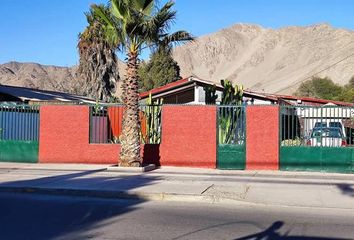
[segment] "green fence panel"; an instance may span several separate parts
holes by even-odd
[[[16,162],[33,163],[37,163],[38,161],[39,143],[36,141],[0,141],[0,161],[3,162]]]
[[[326,172],[334,172],[347,173],[351,173],[353,169],[352,168],[353,162],[352,158],[353,150],[352,148],[345,148],[341,147],[337,148],[332,148],[324,147],[320,150],[322,150],[321,156],[322,160],[322,170]]]
[[[335,172],[348,173],[353,172],[353,152],[352,148],[339,148],[319,147],[315,147],[289,146],[289,147],[283,145],[280,149],[280,169],[288,171],[316,171]]]
[[[321,171],[322,167],[321,159],[320,157],[321,153],[321,149],[317,147],[292,147],[294,146],[288,147],[282,146],[280,149],[280,169],[285,170],[292,171],[290,170],[299,171]]]
[[[280,149],[280,169],[290,171],[321,171],[322,167],[320,155],[321,153],[321,149],[317,147],[304,147],[298,146],[299,147],[290,146],[288,147],[283,145]]]
[[[220,169],[227,169],[244,170],[246,165],[246,159],[245,146],[244,144],[242,145],[218,145],[217,154],[217,168]]]

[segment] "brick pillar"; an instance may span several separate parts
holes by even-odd
[[[191,167],[212,168],[216,168],[216,106],[170,106],[163,106],[162,121],[162,141],[160,146],[161,162],[162,166],[171,165],[169,166]]]
[[[278,170],[279,168],[279,106],[248,106],[246,112],[246,170]]]

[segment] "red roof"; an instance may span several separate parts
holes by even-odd
[[[189,79],[187,78],[185,78],[165,85],[142,93],[140,94],[140,98],[144,98],[148,96],[149,96],[150,92],[153,95],[167,90],[175,88],[179,86],[181,86],[189,82]]]
[[[244,90],[244,96],[248,97],[246,96],[248,95],[252,97],[258,97],[263,99],[267,99],[272,101],[276,101],[280,100],[275,96],[273,95],[264,94],[256,92],[253,92],[248,90]]]
[[[354,104],[352,103],[345,102],[322,99],[307,97],[301,97],[285,95],[273,95],[276,96],[279,98],[285,99],[288,100],[300,100],[304,102],[309,102],[323,104],[332,103],[336,105],[343,106],[353,106]]]

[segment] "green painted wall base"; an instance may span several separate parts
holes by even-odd
[[[218,145],[217,154],[217,168],[220,169],[231,169],[244,170],[246,166],[246,162],[245,145]]]
[[[354,173],[354,148],[337,147],[339,148],[319,147],[298,147],[290,146],[292,147],[281,146],[280,149],[280,170],[295,171],[318,171],[329,172],[350,173]]]
[[[17,162],[32,163],[36,163],[38,162],[38,158],[39,146],[38,142],[28,141],[0,141],[0,162]]]

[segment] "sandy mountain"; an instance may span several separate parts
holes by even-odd
[[[57,91],[72,93],[81,95],[81,86],[82,82],[76,77],[77,66],[69,67],[60,67],[56,66],[42,65],[35,63],[30,63],[8,62],[10,63],[0,64],[0,84],[6,85],[27,87],[37,89]],[[124,64],[119,62],[119,71],[122,76],[124,76]]]
[[[52,66],[48,66],[42,65],[35,63],[26,63],[11,62],[0,65],[0,83],[6,85],[20,86],[38,89],[49,90],[63,91],[67,91],[72,92],[75,84],[75,68],[71,68]]]
[[[236,83],[240,83],[250,90],[271,93],[293,93],[302,81],[309,79],[315,75],[322,77],[327,76],[343,86],[354,74],[354,31],[333,28],[327,24],[322,24],[305,27],[289,27],[278,29],[267,29],[257,25],[243,24],[238,24],[212,34],[200,37],[193,42],[176,48],[173,54],[181,68],[181,75],[185,77],[193,75],[203,79],[209,80],[219,83],[220,79],[229,79]],[[0,64],[0,84],[20,86],[80,94],[80,81],[75,78],[76,67],[67,68],[65,67],[47,66],[34,63],[25,63],[11,62],[4,64]],[[119,68],[120,76],[124,78],[124,63],[120,62]],[[117,88],[117,95],[120,95],[120,81]]]
[[[198,38],[194,42],[175,48],[174,57],[181,67],[182,76],[194,75],[200,78],[218,82],[222,79],[229,79],[236,83],[240,83],[250,90],[272,93],[291,93],[295,91],[301,82],[314,75],[322,77],[327,76],[343,86],[354,74],[354,31],[333,28],[326,24],[315,25],[307,27],[289,27],[278,29],[267,29],[257,25],[238,24],[224,30]]]

